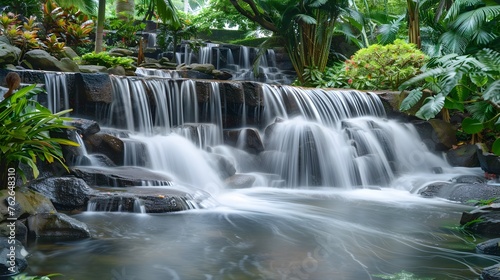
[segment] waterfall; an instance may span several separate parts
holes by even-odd
[[[229,159],[237,167],[245,167],[235,171],[252,174],[269,174],[263,177],[254,175],[259,178],[268,177],[286,187],[333,186],[344,188],[353,188],[390,185],[395,179],[404,174],[417,171],[430,172],[435,167],[448,167],[444,160],[429,152],[412,126],[385,119],[385,112],[382,102],[375,94],[351,90],[335,90],[259,84],[261,89],[255,97],[259,106],[254,106],[249,117],[245,95],[231,111],[240,113],[234,117],[239,123],[241,129],[234,140],[234,150],[215,148],[224,145],[223,132],[228,105],[225,100],[230,92],[221,93],[220,82],[204,82],[205,86],[197,87],[194,81],[159,77],[153,72],[143,71],[146,76],[152,73],[153,77],[123,77],[111,76],[114,100],[109,109],[109,127],[127,129],[131,135],[122,138],[124,145],[124,164],[149,168],[166,174],[181,183],[203,189],[217,190],[224,185],[220,168],[226,168],[213,163],[214,158],[207,151]],[[249,136],[247,122],[250,117],[254,117],[257,129]],[[248,137],[260,137],[263,141],[261,147],[253,146]],[[248,147],[259,155],[244,155],[240,153]]]
[[[55,113],[60,111],[65,110],[70,108],[69,104],[69,100],[67,87],[66,76],[64,73],[56,72],[45,72],[45,85],[47,93],[47,106],[50,111]]]
[[[108,126],[123,128],[133,132],[149,135],[160,132],[164,134],[170,131],[170,127],[181,125],[187,122],[198,122],[198,106],[194,82],[190,80],[181,81],[180,88],[177,82],[167,79],[142,79],[112,76],[111,77],[113,89],[114,101],[110,107],[109,114],[109,121]]]

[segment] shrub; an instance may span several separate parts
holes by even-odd
[[[393,44],[383,45],[375,44],[357,51],[349,60],[345,61],[345,71],[348,82],[352,88],[374,90],[386,89],[391,90],[397,90],[402,83],[418,74],[420,69],[425,63],[427,59],[424,53],[417,49],[414,44],[407,43],[402,40],[395,40]]]
[[[134,60],[130,58],[124,57],[120,57],[112,56],[107,52],[101,52],[96,54],[94,51],[90,53],[84,54],[81,58],[83,62],[87,64],[104,66],[108,68],[118,66],[122,66],[126,69],[132,69],[133,67]]]

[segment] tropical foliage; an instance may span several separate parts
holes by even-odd
[[[21,89],[9,97],[0,102],[0,174],[4,180],[8,167],[13,167],[20,163],[28,165],[31,169],[35,178],[40,174],[36,164],[38,160],[49,162],[58,162],[65,167],[61,146],[59,145],[65,145],[78,146],[78,144],[67,139],[55,138],[51,137],[50,133],[72,128],[62,122],[67,119],[62,116],[71,110],[66,110],[54,114],[49,110],[30,97],[39,93],[41,89],[35,88],[36,84]],[[27,177],[21,169],[16,169],[25,182]]]
[[[304,72],[306,68],[317,68],[318,71],[323,72],[327,65],[332,38],[334,34],[334,27],[342,7],[347,6],[347,0],[297,0],[277,1],[230,0],[231,4],[244,16],[260,25],[263,28],[273,32],[273,35],[281,41],[287,52],[298,75],[298,79],[301,83],[305,83]]]
[[[490,49],[484,49],[473,55],[465,55],[451,54],[431,59],[423,69],[423,73],[402,84],[401,90],[409,88],[413,85],[420,83],[425,83],[413,89],[403,101],[400,109],[404,111],[410,109],[422,99],[425,98],[423,104],[415,115],[425,120],[433,118],[444,109],[444,118],[447,118],[446,113],[450,110],[457,110],[461,112],[467,112],[469,116],[463,120],[462,125],[463,131],[470,134],[478,134],[486,130],[500,131],[500,53]],[[432,94],[424,98],[423,92],[424,88],[430,90]],[[497,141],[495,145],[500,145],[500,141]]]

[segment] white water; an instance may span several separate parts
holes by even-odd
[[[86,213],[74,216],[90,225],[95,239],[68,243],[48,249],[38,244],[33,245],[38,254],[29,260],[32,272],[57,271],[76,279],[88,279],[96,276],[105,279],[325,279],[381,279],[375,275],[389,276],[406,271],[421,277],[440,279],[478,279],[481,269],[500,261],[498,257],[475,254],[474,245],[480,241],[457,229],[460,214],[471,207],[436,199],[424,199],[415,194],[426,182],[446,181],[460,174],[478,174],[477,170],[451,168],[444,160],[428,151],[412,126],[386,119],[380,100],[374,95],[357,92],[309,89],[263,85],[264,108],[259,109],[260,131],[266,150],[256,155],[203,136],[220,133],[219,123],[223,100],[215,86],[211,87],[210,99],[204,104],[199,104],[194,82],[161,78],[141,79],[112,77],[115,91],[115,104],[111,105],[109,126],[129,129],[127,164],[144,166],[172,177],[176,183],[193,192],[202,189],[211,193],[218,203],[206,208],[162,215],[134,215],[119,213]],[[236,173],[255,177],[251,188],[230,190],[219,176],[214,154],[225,157],[235,165]],[[198,106],[207,106],[203,111],[212,124],[199,124]],[[433,167],[442,167],[444,174],[432,174]],[[186,133],[190,125],[198,134]]]

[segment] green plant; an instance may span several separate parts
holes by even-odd
[[[27,51],[40,48],[40,45],[38,35],[39,28],[38,27],[39,23],[35,21],[37,17],[31,16],[24,21],[20,20],[19,15],[15,15],[11,13],[6,14],[2,14],[0,21],[1,26],[0,30],[0,34],[5,35],[11,44],[16,46],[20,48],[22,52],[21,55],[21,59]]]
[[[431,95],[425,98],[422,106],[418,110],[415,116],[427,120],[434,117],[443,110],[445,121],[450,110],[456,110],[467,113],[468,117],[462,121],[462,131],[469,134],[480,134],[486,131],[491,131],[497,135],[500,131],[500,87],[500,53],[490,49],[484,49],[473,55],[461,55],[453,54],[431,59],[423,68],[422,73],[403,83],[399,89],[403,90],[413,87],[399,108],[403,111],[407,111],[418,103],[423,97],[423,89],[430,89]],[[500,141],[498,138],[492,145],[494,153],[500,154]],[[414,86],[424,82],[422,86]]]
[[[40,174],[36,164],[37,160],[46,161],[50,163],[56,161],[60,163],[66,168],[60,145],[79,146],[74,142],[66,139],[54,138],[50,136],[50,132],[53,132],[72,128],[62,123],[68,118],[60,117],[72,110],[66,110],[54,114],[49,110],[30,97],[39,93],[40,89],[35,88],[36,84],[20,89],[20,90],[0,102],[0,171],[1,179],[4,181],[7,170],[14,165],[21,163],[27,164],[31,168],[35,179]],[[20,169],[18,169],[19,173],[24,181],[26,181],[26,174]],[[4,188],[8,184],[2,184]]]
[[[64,42],[67,46],[76,47],[90,43],[89,35],[93,32],[94,22],[89,18],[90,17],[74,6],[63,8],[51,0],[48,0],[43,6],[43,25],[47,39],[44,41],[54,40],[50,39],[54,34],[59,42]]]
[[[500,197],[494,197],[496,198],[484,199],[478,200],[472,199],[474,200],[469,200],[465,203],[476,205],[474,206],[483,206],[492,205],[490,204],[494,203],[500,199]]]
[[[134,47],[138,45],[140,37],[137,33],[139,31],[144,30],[146,24],[142,23],[138,23],[134,22],[133,18],[129,18],[126,22],[118,18],[114,18],[109,20],[108,24],[107,24],[110,29],[116,32],[112,32],[106,33],[106,39],[109,39],[117,45],[116,42],[121,42],[121,45],[125,47]]]
[[[384,89],[397,90],[400,85],[405,81],[419,73],[427,58],[414,44],[407,43],[402,40],[395,40],[393,44],[381,45],[375,44],[357,51],[349,60],[345,61],[345,72],[351,87],[358,89]]]
[[[300,86],[299,85],[310,87],[327,88],[349,88],[348,79],[345,73],[343,63],[338,63],[334,65],[327,67],[324,72],[320,72],[317,68],[306,68],[304,71],[304,78],[305,82],[306,83],[302,84],[298,81],[294,81],[294,85]]]
[[[12,277],[11,276],[12,280],[51,280],[51,278],[59,276],[62,276],[62,274],[60,274],[56,273],[43,276],[28,276],[27,274],[24,273],[20,274]]]
[[[121,66],[127,69],[132,69],[133,67],[134,60],[130,58],[124,57],[120,57],[112,56],[107,52],[102,52],[98,53],[92,52],[93,53],[88,53],[81,56],[82,61],[87,64],[104,66],[110,68],[110,67]]]

